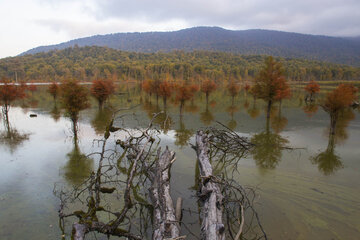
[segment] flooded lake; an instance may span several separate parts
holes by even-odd
[[[193,224],[199,216],[191,212],[197,212],[196,192],[193,188],[195,181],[196,152],[187,143],[194,143],[194,135],[197,130],[210,126],[220,127],[218,121],[255,142],[264,142],[265,146],[254,150],[238,162],[233,178],[241,185],[254,188],[257,194],[254,204],[269,239],[359,239],[360,233],[360,115],[358,109],[348,110],[343,113],[334,139],[329,138],[330,116],[319,107],[305,105],[302,92],[294,93],[292,99],[283,101],[281,108],[276,104],[269,124],[270,128],[266,129],[265,104],[260,100],[254,102],[252,96],[245,97],[243,93],[235,99],[234,106],[225,91],[218,91],[210,96],[209,107],[205,106],[205,97],[199,93],[194,101],[186,103],[183,117],[179,117],[179,106],[169,101],[166,111],[169,115],[171,124],[160,133],[161,143],[176,152],[176,160],[171,170],[171,183],[173,199],[181,196],[184,200],[183,207],[184,211],[183,222],[189,224],[192,232],[199,234],[199,225]],[[40,90],[27,100],[18,103],[10,109],[9,119],[14,137],[6,138],[7,133],[2,119],[0,149],[0,240],[19,239],[61,239],[58,214],[59,200],[53,193],[55,184],[75,185],[84,180],[97,166],[96,160],[82,159],[83,155],[96,151],[100,147],[92,141],[101,138],[111,115],[110,110],[99,111],[94,100],[91,108],[81,112],[79,127],[79,142],[74,145],[71,122],[62,115],[59,102],[55,109],[55,103],[47,92],[39,87]],[[134,90],[128,95],[117,95],[111,98],[110,105],[115,109],[137,106],[129,110],[125,110],[117,113],[133,115],[124,122],[117,120],[116,125],[124,124],[128,128],[146,126],[154,113],[164,110],[162,100],[157,106],[155,97],[149,102],[147,98]],[[280,148],[269,143],[272,139],[276,142],[283,142],[289,148]],[[183,227],[181,235],[187,235],[189,239],[196,239]],[[87,235],[90,240],[94,235]],[[37,113],[37,117],[29,116]],[[71,225],[69,221],[68,233]]]

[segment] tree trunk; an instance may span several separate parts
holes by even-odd
[[[270,100],[268,101],[267,112],[267,120],[271,119],[270,118],[270,115],[272,103],[272,100]]]
[[[225,236],[224,232],[225,230],[224,225],[222,221],[222,205],[223,197],[219,187],[216,183],[211,180],[212,176],[212,167],[210,163],[208,154],[209,150],[209,145],[208,136],[200,130],[196,136],[196,146],[197,158],[199,163],[200,175],[201,180],[200,183],[200,190],[199,197],[203,204],[200,215],[202,220],[201,225],[201,239],[206,240],[224,240]]]
[[[174,239],[178,238],[180,231],[180,227],[176,214],[172,199],[170,193],[170,169],[172,164],[175,159],[175,152],[170,152],[168,148],[160,155],[160,148],[158,154],[158,159],[156,163],[154,168],[150,170],[150,179],[152,183],[152,187],[149,189],[152,203],[154,207],[153,216],[153,240]]]

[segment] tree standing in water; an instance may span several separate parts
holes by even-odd
[[[2,78],[0,82],[1,83],[0,88],[0,102],[2,105],[2,111],[6,121],[8,124],[8,113],[10,109],[11,105],[12,102],[18,99],[21,99],[25,97],[24,88],[21,87],[13,84],[6,78]]]
[[[93,81],[91,89],[91,94],[97,99],[99,107],[99,109],[102,109],[103,107],[104,102],[115,92],[115,87],[113,81],[111,80],[98,79]]]
[[[330,116],[330,135],[335,135],[336,124],[338,119],[339,113],[341,111],[350,106],[357,98],[356,94],[358,90],[358,89],[351,84],[340,84],[337,88],[332,91],[333,92],[328,93],[324,101],[321,105],[321,106]]]
[[[173,90],[173,86],[167,81],[164,81],[160,83],[158,89],[158,95],[162,97],[163,99],[164,108],[166,108],[167,100],[169,97],[170,99]]]
[[[232,97],[232,105],[234,105],[234,100],[235,96],[239,93],[240,89],[240,86],[238,85],[233,81],[232,81],[228,84],[227,88],[229,92],[231,97]]]
[[[182,116],[183,110],[184,104],[185,106],[185,101],[192,99],[194,93],[190,85],[184,83],[181,85],[176,87],[177,91],[176,92],[176,100],[180,102],[180,116]]]
[[[90,106],[89,101],[88,95],[88,91],[85,87],[80,85],[79,83],[74,80],[69,80],[67,81],[61,85],[61,100],[63,107],[64,108],[66,112],[66,116],[69,117],[73,124],[73,131],[75,139],[77,138],[77,124],[79,117],[79,112],[89,107]]]
[[[53,98],[55,102],[59,93],[59,85],[55,82],[54,82],[49,86],[48,91]]]
[[[312,102],[314,101],[313,96],[320,91],[320,86],[316,81],[312,80],[305,86],[304,90],[310,94],[309,98],[307,96],[306,99],[306,103],[308,100],[309,99],[311,103]]]
[[[274,60],[273,57],[270,56],[265,59],[265,66],[261,70],[259,74],[255,79],[253,88],[253,92],[258,98],[262,99],[267,102],[267,120],[271,119],[270,118],[270,112],[272,105],[274,101],[280,101],[284,98],[288,98],[290,93],[290,89],[286,80],[284,76],[284,71],[281,63]]]
[[[214,81],[208,80],[207,80],[203,82],[201,86],[201,90],[204,94],[205,92],[206,98],[206,105],[208,105],[208,102],[209,96],[212,92],[216,90],[217,87]]]

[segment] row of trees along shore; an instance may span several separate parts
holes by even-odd
[[[245,94],[249,92],[253,95],[254,99],[263,99],[267,104],[267,121],[270,117],[270,111],[274,102],[279,102],[280,106],[283,99],[291,98],[291,91],[290,86],[285,76],[285,71],[282,63],[271,57],[267,57],[263,66],[256,77],[250,82],[239,81],[235,79],[230,79],[226,86],[229,94],[232,98],[232,102],[234,105],[234,99],[243,87]],[[173,96],[180,106],[180,115],[182,115],[184,105],[186,101],[193,100],[196,92],[201,91],[206,97],[206,104],[208,104],[210,94],[216,90],[218,86],[215,81],[207,78],[200,78],[200,84],[193,81],[176,81],[167,74],[165,79],[144,80],[140,86],[150,97],[154,95],[157,101],[161,98],[165,107],[169,98]],[[68,80],[59,86],[55,82],[50,85],[48,90],[55,100],[59,95],[67,116],[74,122],[77,122],[79,112],[89,107],[88,90],[77,81],[73,80]],[[357,88],[350,84],[341,84],[334,90],[326,95],[319,105],[330,114],[332,132],[334,132],[337,116],[341,110],[353,104],[357,101]],[[27,85],[23,82],[18,85],[11,84],[10,80],[2,77],[0,89],[0,99],[3,106],[2,110],[4,115],[8,118],[8,114],[12,101],[26,97],[25,90],[30,91],[32,95],[36,89],[36,85]],[[93,81],[90,92],[97,100],[100,108],[102,108],[107,99],[116,91],[113,79],[99,79]],[[308,94],[305,99],[307,103],[313,103],[315,94],[320,91],[320,86],[316,81],[312,80],[305,86],[305,90]]]
[[[73,78],[82,81],[92,81],[99,78],[104,78],[119,81],[145,81],[146,79],[163,80],[169,77],[178,81],[189,81],[199,83],[204,78],[215,81],[218,85],[225,81],[242,79],[251,80],[259,74],[266,56],[258,55],[243,55],[220,52],[197,51],[191,52],[176,51],[169,53],[145,53],[125,52],[108,48],[92,46],[93,47],[76,47],[42,53],[0,59],[0,77],[6,77],[16,82],[27,81],[47,82],[52,80],[61,81]],[[276,58],[276,60],[282,62],[284,66],[284,76],[291,81],[307,81],[311,79],[320,80],[353,80],[360,79],[360,67],[336,64],[302,59]]]

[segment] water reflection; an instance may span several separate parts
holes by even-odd
[[[112,119],[113,112],[111,109],[107,108],[99,108],[94,118],[91,122],[91,125],[94,129],[96,133],[96,134],[100,135],[104,133],[106,129],[106,125],[107,127],[110,123]]]
[[[200,119],[202,123],[206,126],[210,125],[214,120],[214,116],[213,115],[209,110],[208,106],[206,104],[206,108],[204,112],[200,113]]]
[[[255,119],[260,115],[260,111],[257,107],[256,105],[256,101],[253,101],[252,107],[248,109],[247,110],[248,115],[252,118]]]
[[[57,106],[56,101],[51,111],[50,112],[51,117],[57,122],[60,118],[61,114],[61,112],[59,108]]]
[[[191,129],[186,129],[182,116],[180,114],[179,128],[175,130],[175,145],[179,146],[181,148],[187,146],[190,139],[194,133],[195,132]]]
[[[67,162],[63,168],[64,172],[64,177],[66,181],[70,184],[75,185],[80,185],[84,180],[88,178],[93,170],[93,160],[87,157],[85,154],[81,153],[80,149],[78,145],[78,141],[75,137],[73,141],[74,145],[72,151],[67,154]]]
[[[310,118],[311,117],[318,111],[318,105],[314,103],[310,103],[312,104],[306,104],[303,108],[304,113]]]
[[[273,114],[270,121],[271,121],[271,126],[275,133],[279,133],[282,132],[287,125],[288,123],[288,119],[282,115],[281,107],[280,106],[278,110],[277,108],[274,112],[278,112],[274,114]]]
[[[328,137],[328,144],[326,150],[310,158],[310,161],[318,166],[318,170],[326,176],[334,174],[338,170],[343,168],[343,164],[342,164],[340,156],[336,154],[335,150],[336,144],[340,144],[344,142],[348,138],[348,134],[347,129],[349,122],[355,118],[354,112],[350,109],[345,109],[341,111],[338,117],[336,126],[335,131],[334,129],[335,134],[331,134],[330,128],[327,129]]]
[[[233,104],[228,107],[227,107],[226,111],[227,111],[231,118],[229,122],[227,123],[227,127],[232,130],[236,130],[235,129],[237,125],[236,119],[235,121],[234,118],[234,113],[240,110],[239,109],[239,108],[235,106]]]
[[[1,144],[5,146],[9,149],[10,153],[14,153],[19,146],[25,141],[29,139],[29,134],[20,133],[15,127],[11,126],[8,115],[4,114],[2,114],[2,119],[4,127],[4,131],[0,132],[0,144]]]
[[[276,133],[271,132],[269,128],[269,121],[266,124],[266,130],[260,133],[256,134],[251,138],[251,142],[255,145],[251,151],[254,160],[257,166],[266,169],[275,169],[278,164],[280,163],[282,155],[282,151],[288,142],[289,141]]]

